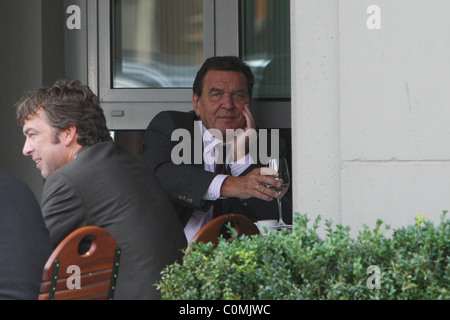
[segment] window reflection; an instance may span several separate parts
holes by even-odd
[[[112,38],[112,88],[191,88],[198,68],[204,61],[204,51],[215,52],[209,48],[205,48],[203,24],[204,9],[203,0],[111,0]],[[241,57],[249,64],[255,74],[255,86],[252,98],[290,99],[290,0],[240,0],[239,4],[240,30],[239,49]],[[215,25],[220,30],[226,30],[227,26]]]
[[[203,59],[203,0],[112,0],[112,23],[113,61],[112,66],[113,88],[158,88],[163,87],[176,88],[191,87],[197,70]]]
[[[290,98],[290,9],[289,0],[241,0],[241,24],[242,28],[241,41],[242,58],[249,64],[255,74],[255,87],[254,98]]]

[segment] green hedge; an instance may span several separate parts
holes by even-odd
[[[186,252],[182,265],[174,264],[166,268],[162,273],[162,279],[157,286],[164,299],[208,300],[219,299],[275,300],[280,299],[352,299],[450,299],[450,227],[445,211],[441,217],[440,224],[436,226],[418,214],[414,224],[393,231],[379,220],[372,231],[366,225],[355,239],[350,236],[350,228],[339,225],[334,226],[330,221],[325,221],[325,234],[322,238],[318,233],[321,222],[320,216],[312,224],[306,215],[296,215],[294,232],[287,234],[280,231],[270,233],[265,239],[261,236],[242,237],[231,243],[221,240],[217,248],[213,248],[212,244],[194,244],[193,249]]]

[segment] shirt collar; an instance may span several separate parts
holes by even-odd
[[[206,128],[201,121],[197,122],[199,123],[201,129],[203,140],[203,153],[205,154],[209,154],[215,147],[219,145],[226,146],[226,143],[224,143],[220,140],[215,138]]]

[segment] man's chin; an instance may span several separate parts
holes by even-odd
[[[41,176],[45,179],[46,179],[51,175],[49,174],[52,174],[47,171],[42,169],[40,169],[41,173]]]
[[[229,132],[229,133],[233,134],[235,132],[239,130],[244,130],[245,126],[233,125],[229,125],[231,126],[226,126],[222,132],[227,133],[227,129]]]
[[[226,140],[226,137],[234,136],[234,134],[237,130],[241,129],[242,131],[245,127],[244,126],[240,126],[233,123],[229,123],[229,124],[220,125],[216,126],[213,130],[209,129],[212,133],[216,133],[218,130],[222,135],[223,139],[219,139],[222,140]],[[219,138],[221,137],[217,137],[215,138]]]

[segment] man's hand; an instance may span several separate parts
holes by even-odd
[[[255,197],[263,200],[270,201],[278,197],[278,193],[275,191],[267,188],[266,184],[274,185],[279,187],[281,185],[281,181],[275,178],[278,174],[276,171],[266,167],[256,168],[246,175],[238,177],[229,176],[223,183],[221,189],[221,197],[234,197],[244,199]]]
[[[249,152],[249,148],[251,144],[257,144],[257,138],[256,127],[255,122],[249,108],[249,104],[246,104],[242,112],[246,120],[246,125],[239,133],[234,136],[232,147],[233,153],[233,157],[232,161],[236,161],[244,157]]]

